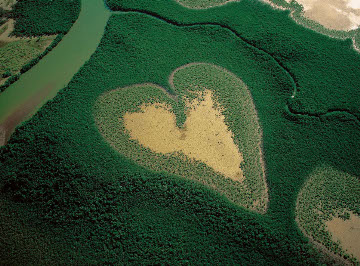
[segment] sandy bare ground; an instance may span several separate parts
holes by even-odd
[[[14,25],[15,21],[13,19],[9,19],[5,24],[3,24],[1,28],[7,27],[7,28],[0,36],[0,42],[11,42],[19,40],[21,40],[21,38],[13,36],[10,37],[10,35],[14,29]]]
[[[149,148],[157,153],[167,154],[181,152],[190,158],[203,162],[221,174],[236,181],[243,181],[244,177],[240,165],[244,160],[233,140],[232,134],[228,129],[224,121],[225,117],[221,114],[220,110],[214,107],[214,101],[210,90],[205,90],[202,101],[198,98],[186,104],[190,109],[184,127],[180,129],[176,125],[176,116],[163,104],[142,105],[141,112],[127,113],[123,116],[125,127],[129,132],[131,138],[137,140],[142,145]]]
[[[343,32],[347,32],[358,29],[360,26],[360,0],[295,0],[304,7],[302,14],[305,17],[318,23],[328,29]],[[294,14],[295,10],[290,10],[292,11],[290,15],[296,22],[306,27],[314,30],[312,26],[299,20]],[[276,9],[286,10],[287,8],[274,4],[271,0],[261,0]],[[329,32],[325,32],[321,31],[320,32],[334,38],[345,39],[341,35],[335,34]],[[350,37],[353,42],[353,47],[355,51],[360,52],[359,46],[357,48],[353,32]],[[293,0],[284,0],[289,3]],[[316,31],[320,30],[315,29]]]
[[[295,0],[303,6],[303,15],[307,18],[317,22],[327,28],[330,29],[342,31],[348,31],[356,29],[360,26],[360,0]],[[273,7],[278,8],[284,9],[283,7],[279,7],[268,0],[262,0],[265,2],[272,5]],[[286,0],[289,4],[292,0]]]
[[[326,221],[326,225],[328,229],[328,231],[332,234],[332,238],[335,242],[338,241],[341,243],[341,246],[359,260],[360,260],[360,217],[353,213],[351,213],[349,220],[344,220],[335,216],[331,221]]]
[[[0,8],[1,8],[5,10],[11,10],[13,5],[18,1],[14,0],[0,0]]]
[[[304,8],[304,16],[315,21],[319,23],[327,28],[337,30],[346,31],[353,30],[358,28],[360,24],[360,5],[356,5],[355,1],[345,0],[297,0]]]

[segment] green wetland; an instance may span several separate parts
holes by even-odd
[[[325,186],[339,199],[326,205],[325,220],[336,214],[332,209],[340,210],[343,217],[349,211],[360,216],[358,184],[360,169],[360,90],[360,54],[353,49],[351,40],[332,39],[296,24],[288,15],[289,11],[276,10],[261,1],[242,0],[213,8],[197,10],[185,8],[174,1],[154,1],[108,0],[107,5],[114,11],[108,20],[103,36],[95,51],[67,85],[64,78],[59,86],[65,86],[30,119],[17,128],[7,144],[0,149],[1,207],[1,261],[5,263],[26,264],[73,263],[90,264],[193,264],[310,265],[344,263],[344,259],[355,264],[357,259],[342,251],[323,252],[321,241],[331,241],[325,231],[325,239],[308,240],[314,224],[299,226],[299,215],[317,215],[312,212],[301,211],[296,207],[300,192],[306,200],[305,206],[313,206],[315,193],[325,201],[329,197],[320,185],[324,177],[318,169],[323,166],[326,176],[339,176]],[[222,67],[243,81],[251,95],[261,129],[261,147],[264,160],[268,199],[266,213],[258,213],[235,204],[221,192],[195,180],[185,179],[175,174],[145,166],[140,162],[119,152],[104,138],[99,129],[96,113],[101,96],[131,86],[150,83],[163,88],[170,95],[176,98],[181,94],[169,85],[169,76],[176,68],[195,62],[200,62]],[[342,177],[355,189],[341,190],[350,193],[345,199],[338,195],[336,188]],[[45,60],[47,56],[5,91],[11,93],[13,87]],[[238,95],[235,91],[224,88],[230,104]],[[141,95],[129,94],[129,99],[140,104]],[[99,8],[97,12],[102,12],[104,25],[110,12]],[[230,129],[242,128],[241,120]],[[60,49],[61,42],[48,56]],[[185,120],[178,114],[179,125]]]

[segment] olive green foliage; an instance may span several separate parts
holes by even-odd
[[[217,6],[222,5],[228,2],[228,0],[188,0],[177,0],[179,4],[189,8],[193,8],[197,9],[206,8],[216,7]]]
[[[286,12],[277,11],[259,1],[243,1],[208,10],[196,11],[184,8],[172,1],[108,1],[112,8],[141,10],[111,16],[104,36],[96,52],[64,90],[42,108],[31,120],[19,127],[7,145],[0,150],[0,174],[3,191],[11,198],[33,208],[39,222],[64,234],[63,241],[68,244],[68,248],[76,250],[83,263],[156,264],[250,264],[271,265],[288,264],[293,265],[318,264],[322,262],[320,255],[312,249],[294,221],[297,195],[308,176],[319,164],[324,164],[356,176],[360,171],[360,126],[355,117],[359,112],[359,54],[352,50],[350,41],[333,40],[302,27],[291,20]],[[170,90],[167,77],[175,68],[191,62],[206,62],[223,67],[242,79],[252,94],[262,129],[267,182],[269,187],[269,206],[266,215],[256,214],[229,203],[224,197],[202,185],[164,173],[156,173],[143,168],[112,149],[99,132],[94,119],[94,107],[99,96],[114,89],[142,83],[153,83]],[[296,87],[297,93],[293,100],[288,102]]]
[[[26,72],[34,66],[60,42],[64,35],[59,33],[55,38],[51,37],[40,37],[36,39],[28,40],[23,40],[17,41],[10,43],[5,46],[0,48],[0,55],[3,54],[3,56],[0,60],[1,63],[0,68],[0,73],[5,71],[7,78],[5,82],[0,86],[0,92],[4,91],[7,88],[13,83],[19,79],[22,74]],[[46,47],[45,50],[39,48],[48,40],[52,40],[51,44]]]
[[[108,92],[101,96],[95,107],[94,114],[100,131],[113,147],[129,158],[142,165],[158,171],[164,171],[197,181],[224,194],[229,200],[241,206],[260,212],[265,212],[267,203],[266,186],[260,155],[261,135],[255,108],[247,88],[236,76],[218,67],[207,64],[192,64],[175,71],[173,78],[173,86],[170,95],[177,95],[176,100],[154,85],[142,85],[119,89]],[[177,116],[178,125],[182,126],[186,116],[184,100],[194,100],[204,88],[211,90],[225,117],[225,121],[230,131],[234,133],[234,141],[244,158],[243,168],[245,179],[242,183],[234,181],[216,172],[203,163],[188,159],[185,155],[175,154],[171,155],[155,153],[148,148],[141,147],[137,141],[131,140],[127,133],[122,118],[126,112],[139,111],[139,106],[151,103],[166,103]]]
[[[343,256],[346,254],[339,243],[333,241],[330,234],[327,230],[325,222],[335,217],[340,217],[344,219],[349,219],[349,211],[360,216],[360,182],[358,178],[340,171],[327,167],[318,167],[311,175],[300,192],[297,205],[296,211],[298,222],[306,234],[311,236],[315,241],[319,242],[332,251]],[[354,262],[357,260],[352,258]]]
[[[3,71],[2,78],[6,78],[11,76],[11,71],[7,69],[6,69],[4,73]]]
[[[0,24],[1,28],[0,29],[0,34],[2,34],[8,29],[8,25],[1,26],[7,22],[7,20],[5,19],[1,21]],[[0,43],[0,47],[4,45],[3,43]]]
[[[6,23],[7,20],[3,18],[0,18],[0,26],[1,26],[5,23]],[[2,28],[0,31],[0,35],[1,34],[7,29]]]
[[[11,14],[11,17],[16,20],[15,27],[13,34],[17,36],[28,36],[26,37],[45,35],[61,34],[66,34],[76,20],[80,11],[80,0],[58,0],[54,1],[44,0],[19,0],[13,7]]]
[[[19,72],[21,68],[31,60],[39,56],[45,49],[54,39],[56,37],[41,37],[32,39],[24,40],[20,40],[8,43],[6,46],[0,48],[0,74],[3,74],[6,70],[10,70],[11,73],[15,73]]]
[[[355,44],[357,49],[360,49],[360,29],[358,29],[356,34],[354,38]]]

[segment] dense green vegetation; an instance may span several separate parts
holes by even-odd
[[[7,146],[0,150],[0,173],[4,192],[12,199],[34,210],[34,220],[64,235],[65,248],[73,248],[82,262],[152,264],[160,263],[227,264],[289,264],[293,265],[318,264],[323,260],[307,242],[295,223],[295,206],[298,193],[310,174],[321,163],[356,176],[360,170],[360,126],[355,116],[359,115],[359,54],[352,50],[350,41],[334,40],[303,28],[288,18],[286,12],[275,11],[261,2],[244,0],[214,9],[195,11],[184,8],[172,1],[152,1],[108,0],[110,7],[120,9],[137,9],[148,14],[133,12],[114,15],[109,21],[105,34],[97,51],[66,88],[47,104],[29,121],[17,129]],[[113,150],[98,131],[94,117],[94,107],[99,96],[114,89],[147,82],[157,84],[170,91],[167,78],[174,69],[191,62],[206,62],[224,67],[243,80],[252,94],[263,131],[264,151],[270,202],[266,215],[256,214],[235,206],[220,195],[202,185],[173,176],[145,169]],[[296,87],[297,93],[293,100],[289,100]],[[183,24],[200,24],[188,26]]]
[[[266,185],[260,157],[261,135],[256,112],[247,88],[237,77],[220,68],[206,64],[197,64],[187,66],[176,71],[173,77],[173,87],[170,87],[171,94],[164,93],[161,88],[151,85],[136,86],[114,90],[106,93],[100,97],[95,107],[94,115],[100,131],[111,145],[121,153],[139,164],[158,171],[166,171],[203,184],[218,191],[231,201],[241,206],[264,213],[266,209],[267,199]],[[178,125],[182,126],[186,118],[185,100],[191,101],[197,97],[199,92],[204,91],[204,87],[213,92],[217,103],[224,109],[225,121],[230,131],[234,133],[234,140],[244,158],[243,168],[245,180],[241,183],[225,177],[199,161],[195,162],[188,159],[184,156],[159,154],[141,146],[135,141],[128,138],[122,117],[127,112],[139,111],[139,106],[151,103],[166,103],[177,116]],[[170,95],[177,95],[176,101]]]
[[[360,118],[358,103],[360,99],[360,91],[353,88],[359,87],[360,66],[360,58],[357,52],[351,49],[352,43],[351,39],[343,40],[333,39],[323,35],[315,33],[309,29],[297,24],[288,16],[289,11],[274,10],[266,4],[259,1],[251,1],[247,0],[234,3],[229,3],[219,8],[204,10],[193,10],[183,7],[179,7],[175,1],[162,1],[150,2],[146,0],[133,1],[129,0],[107,0],[108,6],[114,10],[138,10],[158,17],[178,25],[205,24],[217,24],[230,29],[245,41],[270,55],[285,69],[292,78],[297,90],[296,97],[291,101],[290,106],[296,113],[305,113],[318,116],[330,111],[346,111]]]
[[[63,0],[51,1],[43,0],[39,1],[23,0],[18,0],[11,10],[3,10],[0,14],[6,18],[2,21],[5,23],[9,17],[15,19],[15,26],[11,35],[23,37],[39,37],[32,40],[21,40],[14,43],[0,43],[0,54],[3,53],[0,69],[0,74],[6,71],[10,71],[12,75],[0,84],[0,93],[7,88],[13,83],[20,78],[20,75],[28,70],[37,63],[61,41],[62,37],[68,32],[80,13],[80,0]],[[39,51],[40,39],[41,36],[46,39],[46,35],[54,35],[58,34],[52,43],[43,50]],[[7,29],[5,25],[0,32]]]
[[[312,173],[299,194],[298,202],[296,212],[298,221],[303,230],[316,241],[322,244],[332,251],[341,255],[349,256],[340,245],[332,240],[324,222],[330,220],[334,217],[340,217],[344,219],[350,216],[349,211],[360,216],[360,183],[357,177],[326,167],[319,167]],[[354,257],[352,261],[357,261]]]
[[[13,34],[17,36],[24,36],[28,37],[35,36],[59,34],[66,34],[76,20],[80,11],[80,0],[58,0],[54,1],[44,0],[39,0],[35,1],[31,0],[19,0],[14,6],[10,16],[15,19],[16,22]]]
[[[1,26],[5,23],[6,23],[7,20],[5,18],[1,18],[0,16],[0,26]],[[1,35],[3,30],[4,32],[6,29],[4,31],[4,29],[3,27],[0,31],[0,33]]]
[[[39,56],[53,41],[56,37],[51,36],[49,37],[42,37],[24,40],[20,40],[9,43],[3,47],[0,48],[0,76],[7,71],[14,74],[19,72],[22,67],[30,61]]]

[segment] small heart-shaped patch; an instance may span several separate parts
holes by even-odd
[[[170,75],[169,82],[173,91],[169,93],[162,88],[153,84],[142,84],[114,90],[101,95],[95,106],[95,117],[100,132],[111,146],[127,157],[146,167],[159,171],[165,171],[200,182],[218,191],[237,204],[261,212],[265,212],[268,201],[263,162],[261,154],[261,132],[255,108],[250,93],[245,85],[238,77],[224,69],[213,65],[201,63],[193,63],[179,68]]]

